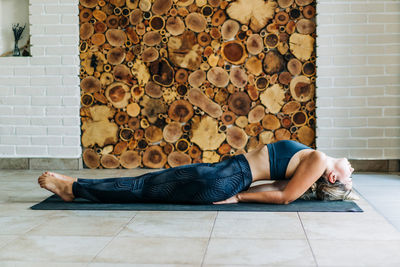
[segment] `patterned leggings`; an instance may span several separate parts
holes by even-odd
[[[215,201],[221,201],[249,188],[252,182],[252,177],[250,167],[246,158],[242,155],[236,155],[226,160],[216,163],[198,163],[170,168],[148,173],[134,177],[129,177],[98,179],[85,179],[79,178],[73,185],[73,193],[76,198],[84,198],[95,202],[112,203],[147,202],[202,204],[210,204]]]

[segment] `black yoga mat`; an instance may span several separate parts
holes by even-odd
[[[142,210],[173,211],[237,211],[260,212],[364,212],[357,204],[352,201],[330,201],[308,200],[297,200],[287,205],[266,204],[258,203],[242,203],[232,204],[210,205],[198,205],[176,204],[154,203],[95,203],[81,198],[77,198],[72,202],[64,202],[61,198],[56,195],[54,195],[31,207],[34,210]]]

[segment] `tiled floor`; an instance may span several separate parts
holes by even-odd
[[[305,213],[215,212],[115,211],[33,211],[28,208],[52,194],[37,186],[36,177],[42,172],[38,171],[9,171],[1,170],[0,175],[0,266],[72,266],[89,266],[93,267],[114,266],[285,266],[400,266],[400,176],[396,174],[354,174],[354,184],[356,189],[363,197],[357,202],[365,212],[361,213]],[[84,177],[111,177],[137,175],[147,170],[82,170],[63,173]]]

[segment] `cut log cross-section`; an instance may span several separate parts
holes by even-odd
[[[261,146],[278,140],[293,139],[314,148],[316,119],[315,104],[316,76],[316,13],[317,1],[313,0],[78,0],[80,68],[81,139],[83,150],[83,160],[86,168],[167,168],[202,162],[211,163],[225,160],[235,155],[249,152]]]
[[[209,116],[204,116],[200,119],[201,118],[194,120],[192,128],[192,136],[191,141],[195,143],[203,150],[214,150],[218,148],[222,143],[225,139],[225,133],[218,133],[218,126],[217,121]]]
[[[220,106],[214,102],[203,93],[200,89],[196,88],[192,88],[188,93],[188,99],[193,105],[197,106],[203,110],[213,118],[217,118],[221,116],[222,114],[222,110]]]

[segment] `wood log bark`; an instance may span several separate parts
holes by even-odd
[[[133,139],[134,137],[134,131],[132,129],[128,128],[124,128],[120,130],[120,132],[119,136],[122,140],[127,142]]]
[[[119,155],[127,150],[128,146],[128,143],[124,141],[122,141],[118,142],[114,147],[114,150],[113,151],[115,155]]]
[[[203,153],[201,162],[206,163],[214,163],[219,162],[220,158],[220,154],[219,156],[215,151],[204,151]]]
[[[296,76],[290,83],[290,91],[292,95],[293,98],[298,101],[303,102],[309,101],[314,95],[315,87],[313,83],[312,85],[310,79],[304,76]]]
[[[127,108],[127,112],[129,115],[129,116],[133,117],[137,117],[140,113],[141,108],[140,107],[138,103],[131,103],[129,104],[128,104],[126,108]]]
[[[229,76],[226,70],[220,67],[212,67],[207,73],[207,80],[217,87],[225,87],[228,85],[229,81]]]
[[[244,148],[247,142],[248,137],[245,131],[242,129],[236,126],[233,126],[227,129],[226,138],[227,141],[230,146],[237,149]]]
[[[188,95],[188,99],[190,103],[200,108],[209,115],[214,118],[219,118],[222,114],[222,110],[220,106],[214,102],[203,93],[200,89],[196,88],[193,88],[189,90]]]
[[[245,128],[248,124],[248,120],[247,116],[240,116],[236,118],[235,123],[238,127],[243,128]]]
[[[186,152],[190,147],[190,145],[187,139],[181,138],[183,139],[181,139],[177,141],[175,147],[176,145],[176,150],[180,152]]]
[[[287,68],[290,73],[294,76],[296,76],[300,74],[302,70],[302,64],[298,59],[294,58],[291,58],[287,64]]]
[[[122,108],[126,107],[131,96],[129,88],[127,85],[121,82],[115,82],[108,86],[105,92],[106,97],[112,105],[116,108]]]
[[[123,125],[127,123],[129,119],[129,117],[127,113],[123,111],[118,111],[120,112],[117,112],[114,118],[114,121],[119,125]]]
[[[249,136],[256,136],[260,134],[263,131],[263,127],[262,127],[260,122],[256,122],[254,123],[249,123],[245,128],[245,133]]]
[[[150,143],[156,143],[162,140],[163,136],[163,130],[158,127],[154,125],[151,125],[145,129],[145,136],[146,140]]]
[[[173,64],[178,66],[182,68],[186,68],[190,70],[196,70],[200,67],[201,61],[201,55],[204,49],[197,43],[197,39],[195,34],[191,31],[186,31],[181,35],[177,36],[173,36],[169,38],[169,42],[167,43],[169,55],[169,58]]]
[[[232,41],[224,42],[221,47],[221,56],[227,61],[235,65],[240,65],[244,63],[247,58],[247,54],[246,49],[242,43],[238,41],[234,40]]]
[[[282,8],[287,8],[291,6],[293,4],[294,0],[279,0],[277,1],[279,6]]]
[[[106,154],[101,156],[100,162],[103,167],[109,169],[114,169],[119,167],[120,165],[118,158],[115,156],[110,154]]]
[[[170,106],[168,112],[168,116],[173,120],[180,122],[186,122],[193,117],[194,114],[192,105],[187,101],[186,100],[178,99],[180,100],[175,100]]]
[[[167,158],[168,163],[171,167],[175,167],[184,165],[191,164],[192,160],[190,156],[187,154],[182,152],[174,151],[170,153]]]
[[[153,99],[151,98],[146,95],[144,95],[140,104],[143,108],[142,109],[142,115],[147,117],[149,121],[149,122],[153,123],[157,120],[158,116],[158,114],[163,113],[165,113],[167,109],[166,104],[159,99]]]
[[[267,114],[263,117],[262,122],[262,126],[266,129],[271,130],[275,130],[280,128],[281,126],[280,120],[275,116],[271,114]]]
[[[268,52],[264,58],[263,62],[263,66],[265,73],[270,74],[272,74],[280,72],[284,69],[284,66],[285,62],[283,58],[280,54],[272,50]]]
[[[141,163],[141,157],[137,151],[128,150],[124,152],[123,152],[120,157],[120,163],[123,167],[128,169],[135,168],[139,167]]]
[[[225,139],[225,134],[218,132],[218,126],[217,121],[209,116],[205,115],[200,120],[200,117],[194,117],[192,121],[192,127],[191,132],[192,136],[191,141],[199,146],[203,150],[216,150]]]
[[[289,40],[290,50],[294,56],[300,60],[301,61],[305,61],[309,60],[314,50],[314,43],[315,39],[309,35],[306,35],[297,33],[293,33],[290,38]]]
[[[261,103],[268,108],[269,112],[274,113],[278,113],[283,105],[285,96],[284,91],[281,85],[279,84],[275,84],[268,88],[260,94]]]
[[[285,140],[290,140],[291,135],[289,131],[288,130],[284,128],[280,128],[275,131],[275,139],[276,141]]]
[[[158,166],[167,168],[180,166],[181,162],[218,162],[235,155],[250,151],[261,145],[284,139],[301,140],[312,145],[315,137],[315,104],[313,100],[315,92],[315,3],[311,0],[234,0],[80,0],[79,12],[80,24],[81,91],[82,143],[85,150],[91,149],[97,157],[91,167],[96,168],[106,168],[100,162],[100,157],[106,156],[105,164],[117,168],[134,168],[147,165],[141,163],[143,154],[155,145],[165,156],[155,153]],[[245,145],[232,146],[227,140],[232,127],[244,133]],[[117,166],[113,156],[120,162]]]
[[[237,92],[235,93],[229,97],[228,101],[229,109],[238,115],[247,115],[250,110],[251,101],[248,95],[244,92]]]
[[[229,4],[226,11],[230,18],[234,19],[240,22],[240,23],[248,25],[250,22],[250,28],[255,32],[261,31],[260,30],[267,25],[268,20],[273,18],[277,4],[276,2],[270,1],[266,2],[262,0],[239,0]]]
[[[218,153],[222,155],[225,154],[226,154],[230,152],[232,148],[228,143],[225,143],[221,145],[218,149]]]
[[[260,143],[265,144],[273,143],[275,141],[274,134],[272,131],[262,131],[264,132],[260,133],[259,137]]]
[[[100,156],[92,149],[85,149],[83,153],[83,161],[88,168],[94,169],[98,168],[100,165]]]
[[[252,74],[256,75],[257,76],[263,73],[262,65],[262,61],[256,57],[253,56],[248,59],[245,64],[245,68]]]
[[[291,114],[297,111],[301,108],[301,104],[299,102],[295,101],[289,101],[291,102],[287,102],[282,108],[282,112],[285,114]]]
[[[98,145],[101,147],[108,144],[115,144],[118,140],[117,131],[118,133],[118,126],[114,123],[110,122],[108,119],[114,117],[115,110],[112,109],[106,106],[94,106],[89,108],[90,115],[89,119],[83,122],[81,127],[83,132],[82,137],[82,145],[85,147],[93,147],[94,145]]]
[[[311,34],[315,32],[316,25],[315,24],[312,20],[306,19],[301,19],[297,21],[296,26],[297,31],[301,34]]]
[[[165,164],[167,161],[167,157],[160,146],[159,146],[153,145],[155,146],[151,146],[147,147],[143,155],[142,162],[143,160],[143,165],[149,168],[162,168]]]
[[[173,121],[166,125],[163,130],[163,136],[165,141],[169,143],[175,143],[181,137],[183,133],[181,124],[179,122]]]
[[[315,133],[314,130],[307,126],[303,126],[299,128],[297,132],[297,136],[300,142],[308,146],[310,146],[313,142],[315,137]]]
[[[261,105],[257,105],[251,110],[250,111],[248,115],[248,121],[249,123],[253,123],[261,121],[264,118],[265,114],[265,108]]]

